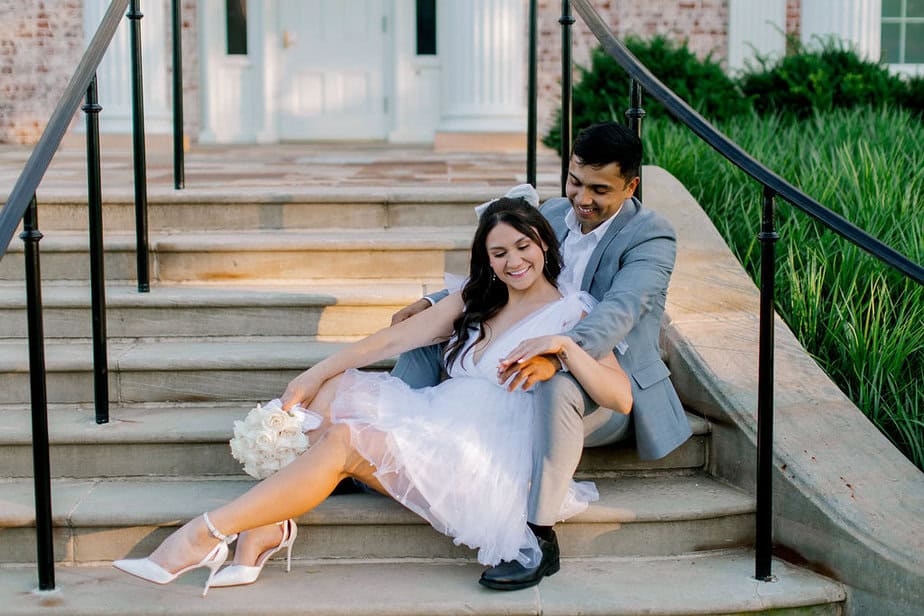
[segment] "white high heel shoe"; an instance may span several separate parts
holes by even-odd
[[[219,568],[223,565],[228,556],[229,550],[228,546],[237,538],[236,534],[227,536],[218,531],[211,522],[208,516],[205,512],[203,517],[211,535],[220,541],[201,561],[174,572],[168,571],[148,558],[116,560],[112,563],[114,567],[126,573],[157,584],[168,584],[186,572],[202,567],[206,567],[211,571],[201,596],[205,597]]]
[[[257,580],[265,564],[272,556],[283,548],[287,549],[287,572],[291,571],[291,551],[298,533],[297,525],[292,518],[278,523],[283,528],[283,537],[278,545],[263,552],[257,559],[255,566],[232,564],[218,572],[212,581],[212,587],[222,587],[251,584]]]

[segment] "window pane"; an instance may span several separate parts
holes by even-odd
[[[247,55],[247,28],[246,15],[247,11],[246,0],[226,0],[227,28],[227,53],[230,55]]]
[[[906,17],[924,18],[924,0],[908,0],[907,5],[907,10]]]
[[[436,55],[436,0],[417,0],[416,5],[417,35],[417,55]]]
[[[882,17],[901,17],[901,10],[902,0],[882,0]]]
[[[883,23],[881,31],[881,45],[882,47],[881,60],[886,63],[893,64],[901,62],[900,51],[900,24],[895,24]]]
[[[914,64],[924,63],[924,24],[908,24],[906,27],[906,45],[904,62]]]

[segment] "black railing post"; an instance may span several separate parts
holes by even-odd
[[[642,121],[646,114],[645,110],[641,107],[642,101],[642,88],[637,80],[631,79],[630,106],[625,113],[629,126],[640,140],[642,137]],[[640,166],[639,171],[639,183],[634,194],[640,201],[642,198],[642,171]]]
[[[537,118],[537,22],[538,18],[537,11],[537,0],[530,0],[529,7],[529,43],[528,66],[528,108],[527,141],[527,182],[535,188],[537,184],[536,176]]]
[[[138,7],[139,0],[131,0],[127,16],[131,22],[130,35],[132,68],[133,138],[134,181],[138,291],[147,293],[150,289],[150,272],[148,246],[145,142],[140,20],[143,16]]]
[[[87,90],[86,103],[81,109],[86,113],[88,202],[89,224],[91,301],[93,341],[95,418],[97,424],[109,423],[108,359],[107,348],[105,283],[103,231],[98,114],[103,108],[98,104],[97,89],[97,79],[94,75]]]
[[[572,35],[571,28],[575,21],[571,14],[571,7],[570,0],[562,0],[562,15],[559,21],[562,28],[562,66],[561,91],[561,195],[565,197],[571,149],[572,111]]]
[[[39,243],[43,236],[38,227],[37,203],[34,194],[23,218],[23,231],[19,236],[24,242],[24,252],[26,279],[28,333],[29,339],[29,361],[32,416],[32,435],[34,479],[35,519],[39,590],[46,591],[55,589],[53,532],[52,525],[51,483],[44,341]]]
[[[173,134],[174,166],[174,181],[175,189],[182,189],[185,185],[183,106],[182,44],[181,40],[182,28],[180,0],[172,0],[172,21],[173,75]]]
[[[771,581],[772,535],[772,489],[774,366],[774,324],[775,262],[775,244],[779,237],[774,228],[774,191],[765,185],[763,190],[762,217],[758,238],[761,244],[758,392],[756,533],[755,558],[755,578],[762,581]]]

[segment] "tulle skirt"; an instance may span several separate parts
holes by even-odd
[[[452,538],[455,543],[478,549],[478,562],[487,565],[516,560],[528,567],[536,566],[541,558],[535,537],[527,526],[527,500],[532,462],[533,395],[527,392],[509,392],[484,378],[454,377],[435,387],[413,390],[400,380],[387,374],[350,370],[345,373],[331,407],[332,421],[350,425],[353,447],[376,468],[375,476],[393,498],[428,521],[437,530]],[[592,483],[573,484],[562,510],[562,520],[581,511],[598,496]]]

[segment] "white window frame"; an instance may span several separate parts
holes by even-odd
[[[906,51],[906,27],[909,23],[916,24],[920,24],[924,23],[924,17],[907,17],[907,0],[901,0],[901,15],[898,17],[890,17],[882,16],[882,24],[898,24],[900,28],[899,40],[900,52],[899,60],[904,60],[904,56]],[[920,75],[924,75],[924,63],[911,63],[900,62],[888,65],[891,72],[911,76]]]

